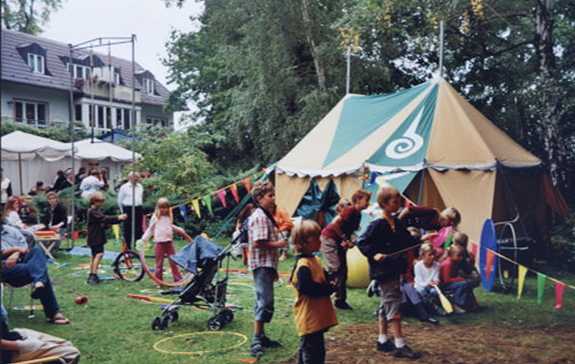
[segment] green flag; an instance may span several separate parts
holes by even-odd
[[[542,304],[543,300],[545,285],[546,276],[545,275],[541,273],[537,273],[537,302],[538,304]]]
[[[202,199],[210,214],[211,215],[213,216],[212,204],[211,195],[207,195],[202,198]]]

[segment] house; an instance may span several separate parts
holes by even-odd
[[[132,60],[122,59],[87,49],[75,51],[70,61],[68,44],[10,30],[1,29],[1,102],[0,107],[2,121],[10,121],[40,128],[51,126],[68,126],[71,119],[89,129],[94,128],[95,134],[99,135],[115,129],[129,130],[143,123],[173,129],[173,114],[164,110],[170,93],[151,73],[136,62],[135,67],[135,92],[132,96]],[[70,89],[72,83],[74,111],[70,112]],[[132,99],[133,95],[135,103],[135,119],[132,115]],[[105,47],[98,50],[107,53],[109,49]]]

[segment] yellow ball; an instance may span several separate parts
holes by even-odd
[[[365,288],[369,285],[370,281],[369,276],[369,267],[367,258],[361,253],[357,247],[353,247],[347,251],[347,263],[348,267],[347,284],[348,288]]]

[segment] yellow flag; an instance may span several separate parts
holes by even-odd
[[[522,294],[524,287],[525,280],[527,272],[527,268],[521,265],[518,265],[518,283],[517,300],[521,299]]]
[[[120,239],[120,228],[118,224],[114,224],[113,226],[112,224],[112,230],[115,238],[118,242]]]
[[[192,204],[192,206],[195,212],[199,219],[200,217],[201,219],[200,203],[199,199],[196,199],[191,202]]]

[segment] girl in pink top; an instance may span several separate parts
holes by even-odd
[[[157,202],[155,211],[148,227],[142,238],[143,241],[148,241],[152,235],[155,246],[155,261],[156,265],[155,272],[155,276],[162,281],[163,273],[163,266],[164,258],[169,257],[175,254],[175,250],[173,242],[173,233],[175,232],[191,243],[192,239],[183,229],[173,224],[173,220],[172,211],[169,202],[166,198],[160,198]],[[174,281],[180,281],[182,278],[177,265],[172,260],[168,259]]]

